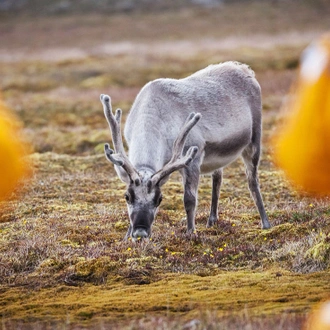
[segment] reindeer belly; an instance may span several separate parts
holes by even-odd
[[[226,166],[235,160],[240,156],[241,152],[239,152],[239,153],[228,156],[221,156],[213,155],[206,157],[204,157],[202,164],[200,168],[201,172],[201,174],[206,174],[211,173],[220,168],[222,168]]]
[[[251,141],[251,130],[247,130],[242,132],[236,136],[224,139],[219,141],[213,142],[206,142],[204,149],[204,157],[201,166],[201,172],[203,174],[212,172],[215,170],[226,166],[238,158],[247,145],[249,145]]]

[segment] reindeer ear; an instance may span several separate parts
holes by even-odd
[[[153,187],[153,186],[157,186],[160,187],[166,183],[169,179],[170,178],[170,174],[168,175],[156,182],[151,179],[150,178],[148,182],[147,183],[148,193],[150,193]]]
[[[127,184],[128,186],[131,182],[131,180],[127,173],[122,167],[118,166],[114,165],[116,166],[114,166],[117,174],[121,181]]]
[[[153,185],[157,185],[161,186],[166,183],[170,176],[173,172],[181,169],[181,168],[189,166],[196,156],[198,151],[198,147],[197,146],[193,146],[188,149],[188,150],[184,156],[175,160],[172,160],[168,163],[159,171],[152,176],[151,180]]]
[[[170,175],[168,175],[166,176],[160,180],[157,184],[160,188],[162,186],[169,180],[170,176]]]
[[[105,155],[108,161],[114,164],[115,169],[118,176],[124,183],[128,184],[132,181],[131,180],[129,176],[122,166],[123,166],[124,162],[118,154],[114,154],[114,151],[110,148],[109,144],[105,144],[104,147]]]
[[[198,147],[196,146],[194,146],[189,148],[185,156],[180,159],[180,161],[181,165],[180,165],[171,172],[166,175],[167,176],[162,177],[158,183],[157,183],[160,187],[166,183],[170,177],[171,174],[175,171],[179,170],[179,169],[184,167],[189,166],[195,157],[198,151]]]

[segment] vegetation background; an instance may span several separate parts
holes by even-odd
[[[72,1],[0,0],[0,86],[3,98],[22,122],[24,135],[34,149],[29,159],[33,164],[33,177],[7,201],[0,204],[0,329],[301,329],[311,308],[329,297],[330,233],[330,212],[329,199],[315,199],[294,189],[273,162],[271,139],[283,119],[282,107],[295,80],[301,52],[312,40],[330,28],[330,4],[327,0],[219,1],[186,0],[176,1]],[[198,237],[192,239],[186,236],[180,176],[174,175],[164,188],[164,199],[149,241],[136,244],[122,240],[128,225],[128,218],[123,196],[125,188],[103,155],[103,144],[111,139],[99,99],[101,93],[111,94],[114,106],[123,108],[125,118],[136,95],[145,83],[159,77],[184,77],[210,64],[234,59],[246,63],[254,69],[263,91],[263,154],[260,166],[260,182],[267,211],[273,226],[270,230],[260,230],[259,217],[249,195],[242,163],[237,161],[225,170],[221,195],[219,221],[214,228],[205,229],[210,204],[211,188],[210,177],[203,177],[200,185],[197,218]]]

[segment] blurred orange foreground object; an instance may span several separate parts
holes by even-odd
[[[330,330],[330,301],[328,301],[318,306],[311,314],[308,320],[306,325],[305,330]]]
[[[302,54],[300,69],[296,89],[291,101],[289,101],[288,109],[290,114],[275,140],[275,158],[279,166],[283,168],[290,179],[304,190],[315,195],[330,195],[330,33],[324,35],[318,40],[310,45]]]
[[[15,117],[9,113],[9,111],[5,106],[0,99],[0,202],[8,197],[18,185],[21,179],[22,179],[28,175],[30,171],[28,164],[24,157],[27,153],[27,144],[21,141],[18,135],[20,125]]]

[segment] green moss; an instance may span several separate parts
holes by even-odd
[[[123,231],[127,230],[128,228],[128,222],[126,221],[117,221],[114,226],[116,230]]]
[[[218,316],[225,315],[229,312],[238,314],[243,309],[248,309],[250,315],[271,314],[279,313],[289,309],[298,312],[304,312],[315,302],[327,297],[327,286],[330,279],[328,273],[322,273],[306,276],[287,273],[278,278],[273,272],[254,272],[241,271],[237,272],[222,272],[215,276],[202,277],[193,275],[173,274],[164,274],[164,279],[157,282],[144,285],[134,285],[126,286],[125,282],[109,281],[101,287],[88,284],[81,288],[56,286],[52,288],[29,292],[24,289],[7,288],[2,295],[3,302],[2,314],[17,319],[22,319],[33,310],[35,319],[47,313],[52,318],[65,320],[68,316],[72,322],[81,319],[90,320],[102,317],[114,320],[123,313],[129,318],[133,318],[144,313],[162,311],[166,305],[166,312],[175,315],[184,312],[186,320],[197,316],[197,310],[211,310]]]
[[[318,261],[329,264],[330,252],[330,244],[323,241],[315,245],[306,251],[305,256],[308,258],[312,258]]]
[[[117,273],[120,266],[120,263],[112,260],[111,258],[105,256],[97,259],[87,260],[84,258],[80,258],[77,263],[73,267],[69,267],[66,271],[66,278],[69,278],[72,283],[79,281],[98,283],[104,283],[108,276],[115,276],[114,272]]]

